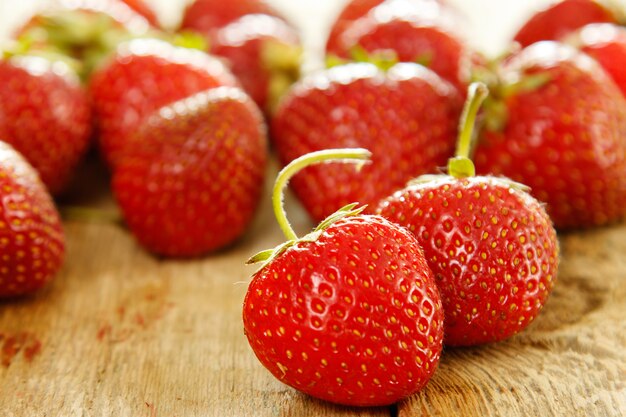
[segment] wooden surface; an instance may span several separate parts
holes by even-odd
[[[0,303],[0,417],[61,416],[177,417],[188,416],[398,416],[402,417],[433,416],[621,416],[626,414],[626,225],[561,236],[562,261],[556,289],[539,318],[521,335],[495,345],[466,349],[445,349],[439,370],[423,392],[395,407],[372,409],[339,407],[311,399],[279,383],[257,362],[242,333],[241,305],[252,268],[242,263],[251,254],[281,242],[280,233],[272,218],[269,197],[265,198],[250,232],[233,247],[203,259],[188,261],[170,261],[154,258],[139,248],[124,228],[111,223],[66,222],[68,256],[62,272],[48,288],[30,298]],[[103,171],[87,164],[69,202],[109,208],[112,204]],[[331,13],[330,2],[316,1],[290,2],[284,1],[287,12],[305,27],[309,44],[315,46],[321,31],[306,16]],[[312,226],[293,198],[288,200],[288,210],[300,234]],[[277,168],[270,168],[270,179]]]

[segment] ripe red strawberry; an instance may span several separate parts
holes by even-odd
[[[181,27],[182,31],[195,31],[203,35],[208,41],[210,53],[225,58],[234,74],[238,77],[244,89],[267,114],[272,113],[279,99],[288,87],[299,78],[301,48],[298,32],[278,12],[261,0],[238,0],[232,1],[210,0],[197,0],[186,8]]]
[[[458,34],[459,18],[449,7],[433,0],[387,0],[374,8],[366,15],[345,26],[343,32],[330,42],[327,52],[341,58],[352,58],[362,50],[374,55],[393,53],[400,62],[416,62],[426,66],[456,86],[461,92],[465,92],[471,77],[472,65],[482,63],[482,58],[462,41],[463,37]]]
[[[611,10],[600,4],[600,2],[595,0],[564,0],[555,3],[540,11],[533,15],[519,30],[513,39],[518,42],[524,47],[536,42],[543,40],[558,40],[572,32],[590,23],[618,23],[617,15]]]
[[[351,150],[334,150],[330,152],[321,151],[295,161],[279,175],[273,198],[277,217],[289,241],[276,249],[264,252],[252,258],[252,262],[266,260],[264,266],[254,274],[244,301],[243,312],[244,331],[257,358],[280,381],[314,397],[340,404],[363,406],[378,406],[394,403],[420,390],[434,373],[441,353],[443,333],[443,317],[440,298],[431,272],[416,240],[408,231],[377,216],[359,215],[352,205],[331,216],[312,233],[300,239],[296,237],[287,222],[281,204],[281,187],[295,170],[305,165],[331,158],[349,158]]]
[[[614,80],[624,95],[626,96],[626,27],[623,27],[611,24],[591,24],[584,27],[566,38],[567,43],[581,50],[596,59],[604,69]]]
[[[329,50],[333,50],[337,48],[340,38],[345,30],[356,20],[366,15],[374,8],[387,0],[350,0],[344,7],[333,23],[327,40],[326,49]]]
[[[218,87],[194,95],[157,110],[153,115],[145,120],[134,136],[130,137],[126,153],[115,168],[113,175],[113,190],[129,228],[142,245],[151,251],[165,256],[182,257],[197,256],[220,248],[232,242],[244,232],[253,216],[262,190],[267,154],[267,141],[261,114],[249,97],[238,88]]]
[[[420,174],[434,171],[452,155],[461,103],[460,97],[454,88],[431,71],[417,64],[398,64],[385,72],[371,64],[359,63],[339,66],[306,77],[293,88],[283,101],[273,121],[272,134],[280,160],[285,164],[300,156],[313,151],[332,148],[361,146],[371,150],[373,154],[372,163],[357,174],[348,167],[338,164],[311,167],[296,176],[292,183],[294,190],[312,217],[320,220],[344,205],[354,202],[371,205],[405,184],[407,180]]]
[[[71,177],[76,166],[88,147],[91,133],[91,110],[89,100],[77,76],[71,68],[62,61],[52,61],[41,57],[16,55],[10,58],[0,59],[0,125],[0,138],[11,144],[32,164],[51,193],[56,194],[62,192]]]
[[[558,241],[549,217],[541,204],[527,193],[522,186],[503,178],[475,176],[470,159],[457,157],[450,162],[448,175],[421,177],[380,204],[377,212],[390,220],[406,227],[414,234],[423,248],[426,259],[434,274],[442,299],[445,319],[444,342],[449,345],[471,345],[499,341],[519,332],[535,318],[546,301],[557,275],[558,261]],[[481,98],[470,93],[471,100],[466,125],[470,129]],[[460,142],[462,147],[468,145],[471,131],[466,128]],[[468,149],[461,149],[460,156],[466,156]]]
[[[114,55],[100,68],[94,73],[90,83],[90,90],[100,131],[99,142],[101,151],[109,164],[114,165],[123,153],[131,135],[137,127],[141,125],[146,117],[159,108],[198,92],[218,86],[234,86],[239,85],[234,77],[220,61],[201,51],[174,46],[166,42],[153,39],[138,39],[120,45]]]
[[[500,122],[486,127],[477,146],[475,160],[478,172],[503,175],[530,186],[535,197],[544,202],[557,228],[574,228],[601,225],[619,220],[626,212],[626,100],[594,60],[562,44],[547,41],[534,44],[507,61],[501,69],[503,85],[494,90],[494,102],[490,109],[498,110]],[[529,79],[544,79],[542,84],[526,88],[517,88]]]
[[[147,36],[151,31],[151,24],[157,26],[155,16],[142,0],[59,0],[37,10],[17,32],[15,36],[23,47],[32,52],[54,52],[74,58],[80,63],[80,72],[83,79],[88,79],[93,68],[121,42],[136,37]]]
[[[0,254],[0,298],[12,297],[31,293],[42,287],[51,280],[61,267],[63,261],[65,244],[61,221],[51,198],[32,166],[16,151],[9,145],[0,141]]]

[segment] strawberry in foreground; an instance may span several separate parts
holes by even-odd
[[[481,133],[474,157],[477,171],[484,174],[503,175],[530,187],[534,196],[547,204],[547,209],[556,227],[561,229],[599,226],[618,221],[626,214],[626,100],[617,87],[594,60],[566,45],[547,41],[534,44],[508,59],[500,68],[502,83],[491,90],[493,96],[485,110],[488,123]]]
[[[355,63],[335,67],[311,75],[298,82],[284,99],[273,121],[272,129],[273,139],[281,161],[285,164],[307,153],[323,149],[360,146],[372,150],[372,162],[358,174],[343,164],[328,164],[308,168],[294,178],[292,187],[310,215],[319,221],[345,205],[355,202],[372,205],[402,186],[410,179],[420,174],[433,172],[453,155],[458,119],[462,105],[462,99],[454,87],[423,66],[409,63],[396,64],[386,71],[368,63]]]
[[[559,40],[580,28],[588,24],[595,23],[618,23],[620,19],[618,12],[607,7],[596,0],[563,0],[550,5],[543,10],[536,13],[521,27],[513,39],[524,47],[543,40]]]
[[[210,53],[224,58],[228,63],[232,71],[239,79],[244,89],[268,115],[272,114],[280,98],[293,82],[299,78],[299,70],[302,50],[297,30],[277,11],[263,0],[196,0],[186,8],[180,30],[198,32],[207,39]]]
[[[255,212],[263,186],[267,154],[267,140],[261,114],[249,97],[238,88],[218,87],[201,92],[162,108],[149,117],[129,140],[126,154],[115,167],[112,180],[114,194],[122,210],[126,223],[139,242],[149,250],[157,254],[174,257],[191,257],[214,251],[231,243],[245,231]]]
[[[276,217],[288,241],[274,249],[257,254],[249,262],[265,262],[261,269],[254,274],[244,301],[243,316],[245,334],[258,359],[279,380],[309,395],[335,403],[360,406],[378,406],[394,403],[420,390],[435,372],[442,348],[443,317],[439,295],[431,272],[416,240],[408,231],[378,216],[360,215],[361,210],[350,205],[333,214],[308,235],[298,239],[287,221],[282,203],[283,189],[290,177],[303,166],[333,160],[355,161],[365,159],[369,153],[364,150],[339,149],[315,152],[294,161],[279,174],[274,188],[273,201]]]
[[[76,166],[86,151],[90,142],[91,128],[91,109],[89,100],[75,72],[63,61],[53,61],[42,57],[25,55],[15,55],[0,60],[0,130],[0,139],[9,143],[32,164],[51,193],[58,194],[62,192],[69,181]]]
[[[557,277],[559,251],[556,233],[548,216],[542,205],[527,193],[526,188],[505,178],[475,176],[473,163],[468,159],[474,118],[481,102],[487,94],[486,86],[474,83],[470,88],[469,98],[464,115],[457,156],[449,161],[448,175],[420,177],[379,205],[377,212],[390,220],[406,227],[414,234],[424,250],[425,257],[434,274],[442,299],[445,315],[445,343],[449,345],[473,345],[503,340],[519,332],[532,322],[544,305]]]
[[[54,277],[63,263],[65,242],[60,218],[51,198],[32,166],[17,152],[9,145],[0,141],[0,253],[0,298],[12,297],[31,293],[42,287]]]
[[[433,0],[387,0],[372,8],[369,13],[345,25],[343,32],[330,42],[326,52],[332,56],[360,61],[363,53],[376,56],[392,55],[400,62],[415,62],[424,65],[455,86],[464,94],[471,78],[473,65],[481,65],[483,59],[463,41],[464,37],[458,29],[463,26],[460,17],[449,6]]]
[[[94,73],[89,86],[99,129],[99,141],[100,149],[107,162],[112,166],[122,157],[129,141],[129,137],[144,122],[145,118],[161,107],[207,89],[222,86],[237,86],[238,82],[221,61],[201,51],[175,46],[157,39],[137,39],[120,45],[114,54]]]

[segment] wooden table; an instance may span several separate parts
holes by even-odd
[[[249,255],[278,244],[283,238],[274,222],[267,192],[251,230],[233,247],[203,259],[188,261],[159,260],[142,250],[123,227],[112,223],[67,221],[68,254],[64,269],[52,284],[33,297],[0,303],[0,417],[112,416],[128,417],[239,416],[403,416],[626,416],[626,224],[586,232],[561,235],[562,260],[558,283],[544,310],[527,331],[505,342],[477,348],[445,349],[439,369],[424,391],[395,407],[359,409],[336,406],[312,399],[278,382],[256,360],[243,335],[240,309],[252,269],[242,263]],[[90,159],[83,169],[82,179],[66,202],[112,208],[105,172]],[[312,226],[294,199],[288,197],[287,208],[298,232],[305,232]],[[276,171],[274,164],[268,172],[268,186]],[[318,37],[309,29],[309,40]],[[306,1],[307,11],[315,9]]]

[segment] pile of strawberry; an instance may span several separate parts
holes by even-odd
[[[112,189],[129,230],[148,251],[171,258],[205,255],[232,244],[244,234],[254,215],[262,190],[270,146],[285,167],[278,176],[273,197],[275,212],[288,241],[251,259],[264,264],[254,275],[244,302],[244,330],[257,357],[279,380],[316,397],[348,405],[381,405],[396,402],[420,390],[435,371],[444,345],[472,345],[500,341],[524,329],[539,313],[556,281],[559,255],[556,231],[601,226],[621,221],[626,211],[626,37],[625,15],[591,0],[563,0],[531,18],[515,37],[518,48],[492,62],[464,42],[462,16],[446,2],[435,0],[351,0],[335,21],[327,41],[328,68],[300,77],[301,44],[296,29],[263,0],[195,0],[186,9],[176,32],[163,30],[151,9],[139,0],[57,0],[57,6],[38,11],[15,33],[15,43],[0,61],[0,298],[32,293],[51,279],[63,263],[64,245],[62,224],[51,195],[62,195],[93,140],[111,172]],[[319,227],[299,239],[288,224],[282,205],[282,189],[293,176],[292,189]],[[361,170],[344,164],[357,161]]]

